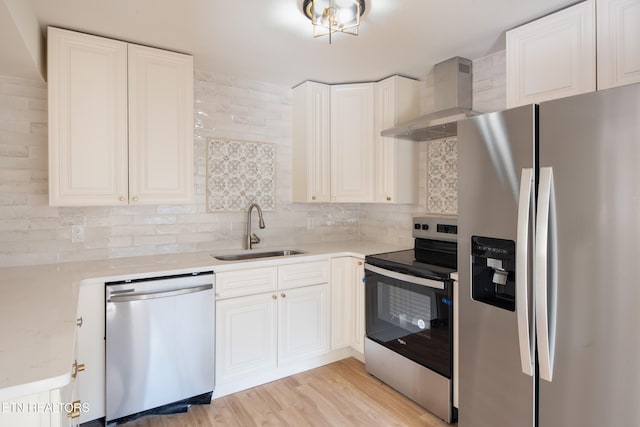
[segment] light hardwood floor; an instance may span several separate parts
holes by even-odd
[[[214,400],[211,405],[192,406],[187,413],[161,416],[148,416],[123,425],[129,427],[225,426],[236,427],[265,426],[289,426],[293,427],[316,426],[336,427],[349,426],[410,426],[443,427],[448,425],[427,411],[401,395],[380,381],[366,373],[364,366],[360,361],[351,358]]]

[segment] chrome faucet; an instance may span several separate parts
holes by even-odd
[[[265,223],[264,223],[262,211],[259,205],[255,203],[253,203],[248,207],[247,220],[246,248],[247,249],[251,250],[253,244],[257,244],[260,242],[260,238],[256,234],[252,234],[251,229],[251,221],[252,217],[251,216],[253,208],[257,208],[259,219],[259,229],[265,229]]]

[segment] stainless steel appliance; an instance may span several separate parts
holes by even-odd
[[[640,324],[638,270],[640,251],[640,85],[631,85],[478,116],[459,122],[458,176],[460,312],[460,368],[459,427],[532,426],[544,427],[640,426],[640,336],[635,329]]]
[[[450,422],[456,417],[452,406],[453,350],[453,285],[450,274],[456,270],[456,220],[431,217],[414,218],[414,249],[372,255],[365,257],[365,304],[366,320],[365,357],[367,371],[446,421]]]
[[[434,94],[435,112],[425,115],[382,131],[380,135],[384,136],[415,141],[424,141],[454,136],[457,134],[457,120],[480,114],[472,109],[472,60],[460,57],[454,57],[433,66],[434,84]]]
[[[106,292],[106,424],[117,424],[151,413],[167,413],[185,411],[190,403],[210,403],[214,386],[215,276],[210,272],[107,283]]]

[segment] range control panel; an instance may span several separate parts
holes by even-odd
[[[416,238],[437,239],[438,240],[457,241],[457,221],[455,218],[439,217],[413,217],[413,237]]]

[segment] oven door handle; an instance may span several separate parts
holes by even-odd
[[[410,275],[397,272],[378,267],[367,263],[365,263],[365,269],[379,275],[406,282],[418,285],[425,286],[442,290],[446,288],[444,282]]]

